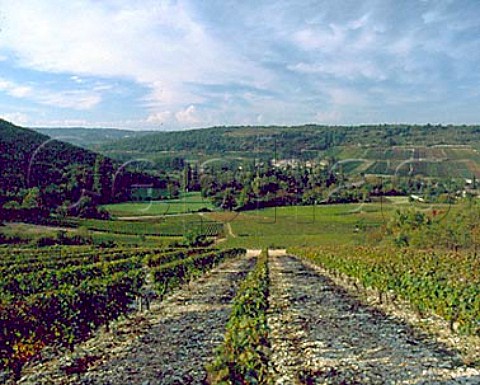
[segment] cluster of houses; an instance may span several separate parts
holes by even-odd
[[[458,198],[465,198],[469,196],[473,197],[480,198],[480,190],[478,187],[476,179],[464,178],[464,185],[463,189],[456,191],[455,196]],[[426,202],[425,198],[420,195],[416,194],[412,194],[408,197],[413,201],[421,202]]]

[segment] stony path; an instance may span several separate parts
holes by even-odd
[[[195,282],[191,287],[185,287],[159,304],[155,304],[148,316],[148,331],[143,333],[124,348],[111,353],[106,361],[84,373],[67,376],[63,373],[60,377],[54,370],[44,370],[21,380],[21,384],[37,385],[41,384],[112,385],[163,385],[202,384],[207,376],[203,366],[212,359],[215,347],[222,343],[226,324],[229,317],[231,302],[241,281],[254,264],[254,259],[248,257],[226,262]]]
[[[286,256],[270,257],[270,270],[271,288],[269,322],[271,330],[272,351],[271,370],[276,384],[341,384],[345,385],[362,384],[480,384],[480,371],[462,366],[457,356],[444,347],[418,339],[409,327],[382,313],[359,303],[329,279],[294,257]]]

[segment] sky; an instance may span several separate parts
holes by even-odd
[[[24,126],[74,126],[166,130],[223,125],[292,125],[310,123],[337,125],[388,123],[476,124],[480,122],[480,1],[377,0],[333,1],[282,0],[266,1],[194,0],[188,1],[138,0],[0,0],[0,117]]]

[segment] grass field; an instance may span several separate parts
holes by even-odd
[[[188,193],[178,199],[147,202],[140,202],[136,203],[132,202],[107,205],[102,207],[112,215],[118,217],[130,217],[151,216],[174,215],[186,213],[196,212],[203,209],[213,210],[214,208],[210,201],[210,200],[202,198],[200,193],[195,192],[193,193]]]
[[[208,223],[224,223],[224,233],[226,240],[219,243],[220,247],[235,247],[258,248],[268,247],[279,248],[307,245],[364,244],[372,232],[388,222],[392,214],[398,209],[412,207],[428,212],[434,208],[445,211],[445,206],[409,202],[408,197],[391,197],[376,203],[328,205],[271,208],[237,213],[233,212],[213,212],[202,215],[194,214],[179,216],[167,216],[159,218],[140,218],[134,221],[88,221],[84,225],[92,229],[129,234],[153,234],[169,236],[176,235],[180,236],[193,227],[198,228],[203,223],[203,229],[207,231]]]
[[[208,216],[229,224],[232,232],[227,232],[227,240],[224,246],[241,245],[245,247],[261,248],[266,246],[281,248],[294,245],[313,244],[317,245],[341,243],[358,243],[364,240],[365,232],[357,232],[356,227],[363,228],[379,227],[387,220],[392,207],[383,208],[378,204],[361,205],[360,204],[345,205],[290,207],[273,208],[235,214],[213,213]]]
[[[295,246],[313,246],[347,244],[364,244],[372,241],[372,235],[388,222],[393,213],[398,209],[412,207],[428,213],[435,209],[440,212],[448,212],[448,205],[435,205],[409,202],[408,197],[390,197],[374,203],[286,207],[271,208],[244,212],[218,212],[152,217],[139,217],[134,220],[80,220],[77,225],[88,231],[97,243],[104,241],[112,241],[119,244],[142,245],[146,246],[165,245],[182,239],[184,235],[193,230],[222,239],[218,247],[275,248],[283,248]],[[33,238],[42,235],[54,235],[58,228],[28,225],[12,225],[11,231],[20,232]]]
[[[440,205],[414,204],[409,202],[408,198],[400,197],[384,203],[352,204],[347,204],[316,206],[284,207],[266,209],[240,213],[209,213],[208,217],[225,223],[227,228],[226,232],[227,240],[221,243],[221,247],[235,247],[258,248],[268,247],[275,248],[284,248],[294,246],[352,244],[365,244],[372,233],[386,224],[397,209],[412,207],[428,212],[434,209],[446,212],[448,205]]]

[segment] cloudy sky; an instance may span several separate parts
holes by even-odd
[[[144,0],[0,0],[0,116],[19,124],[29,126],[102,126],[141,129],[176,129],[217,125],[297,124],[301,123],[350,124],[394,122],[419,123],[480,123],[480,1],[439,1],[415,0],[317,1],[297,0],[254,1],[206,0],[176,1]]]

